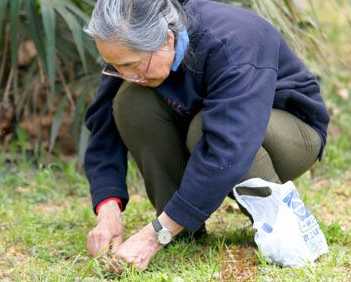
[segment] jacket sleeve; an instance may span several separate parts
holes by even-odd
[[[129,198],[126,184],[127,162],[127,149],[122,141],[115,123],[113,115],[113,100],[123,80],[103,75],[95,98],[92,104],[88,108],[85,119],[86,125],[91,133],[84,161],[84,166],[86,174],[90,184],[90,190],[93,207],[95,214],[97,205],[105,199],[112,197],[117,197],[121,199],[122,203],[122,210],[124,210],[128,202]]]
[[[236,65],[228,61],[220,60],[214,56],[209,62],[205,78],[207,85],[207,95],[203,102],[202,117],[202,136],[200,140],[195,146],[188,162],[179,188],[168,202],[164,210],[172,219],[189,230],[196,231],[206,219],[217,209],[234,186],[243,178],[250,168],[255,156],[263,141],[273,103],[277,74],[276,68],[260,67],[250,64]]]

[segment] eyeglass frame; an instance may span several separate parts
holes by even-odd
[[[112,64],[108,64],[106,63],[102,71],[102,74],[114,77],[122,78],[123,79],[132,82],[144,82],[145,80],[145,79],[137,75],[132,76],[134,77],[129,77],[125,75],[124,75],[115,68]],[[143,74],[144,77],[147,73],[148,73],[151,63],[153,55],[154,52],[151,52],[147,65],[146,69]],[[115,72],[110,72],[106,70],[108,67],[112,67],[114,71]],[[137,65],[139,66],[141,63],[141,62]]]

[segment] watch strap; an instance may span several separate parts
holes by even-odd
[[[152,221],[152,225],[155,231],[158,232],[163,229],[163,227],[159,221],[157,217],[156,219]]]

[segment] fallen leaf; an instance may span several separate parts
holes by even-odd
[[[221,264],[220,281],[226,282],[227,281],[236,281],[240,282],[245,281],[255,281],[256,276],[257,272],[257,260],[254,247],[246,246],[236,246],[232,248],[227,248],[224,252],[223,258]]]

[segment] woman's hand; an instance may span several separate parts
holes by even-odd
[[[150,262],[152,258],[163,246],[158,242],[157,235],[151,223],[142,228],[142,229],[133,235],[121,245],[113,244],[112,251],[113,256],[118,260],[121,259],[126,262],[135,266],[139,270],[145,270]],[[174,221],[164,212],[159,216],[160,223],[170,231],[174,237],[183,230],[183,227]]]
[[[121,211],[118,205],[114,202],[109,202],[100,207],[97,219],[97,225],[88,233],[87,240],[87,248],[89,253],[94,257],[106,251],[107,252],[111,242],[115,247],[121,244],[123,240],[123,228],[121,216]]]
[[[121,259],[126,262],[135,266],[139,270],[145,270],[152,258],[162,247],[159,243],[156,237],[156,234],[151,224],[148,224],[139,231],[130,237],[123,244],[119,245],[113,243],[112,252],[113,256],[118,260]]]

